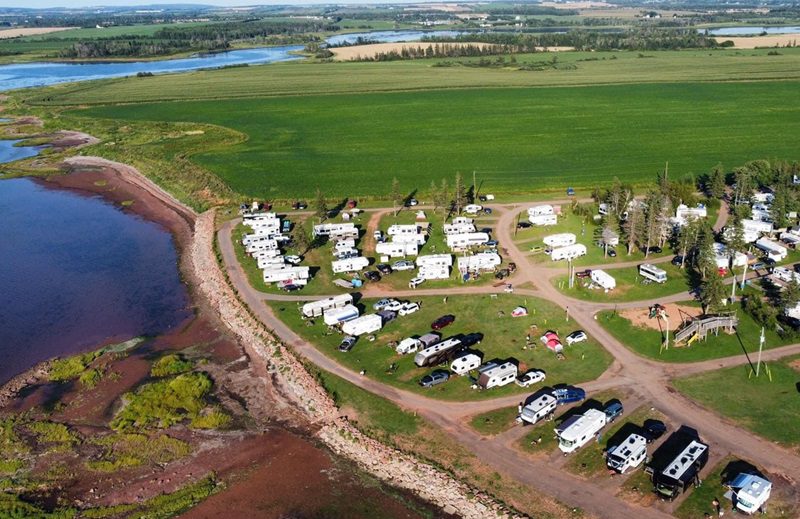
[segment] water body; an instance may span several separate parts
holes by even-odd
[[[37,155],[42,147],[38,146],[16,146],[17,143],[22,142],[19,140],[0,140],[0,163],[10,162],[27,158]],[[8,122],[6,121],[0,121],[1,122]]]
[[[26,178],[0,180],[0,288],[0,383],[48,358],[67,355],[93,348],[108,341],[122,341],[140,335],[158,335],[177,325],[190,315],[188,293],[181,281],[177,265],[178,257],[171,235],[158,225],[122,211],[99,197],[49,188],[44,182]],[[0,151],[0,162],[15,160],[3,147]]]
[[[769,27],[747,26],[743,26],[741,27],[727,27],[708,30],[709,35],[716,36],[742,36],[759,35],[765,33],[769,35],[800,33],[800,26]]]
[[[396,31],[377,31],[336,35],[328,38],[325,42],[331,45],[353,44],[360,39],[381,43],[412,42],[419,41],[424,37],[453,37],[467,33],[463,31],[443,30],[435,31],[401,30]]]

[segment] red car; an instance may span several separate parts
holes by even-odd
[[[432,330],[439,330],[451,324],[455,321],[455,316],[451,315],[446,315],[436,319],[431,325]]]

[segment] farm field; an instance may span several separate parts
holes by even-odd
[[[527,192],[604,184],[616,177],[635,183],[650,180],[668,159],[671,170],[680,174],[705,172],[722,159],[736,165],[761,156],[791,157],[796,150],[793,135],[800,131],[800,118],[795,104],[796,84],[791,82],[760,83],[615,85],[586,88],[495,89],[384,93],[328,96],[307,96],[204,102],[184,102],[96,107],[79,113],[85,117],[133,121],[163,121],[208,123],[231,128],[249,136],[244,143],[194,155],[192,160],[220,176],[234,191],[247,196],[278,198],[312,195],[318,187],[329,196],[384,195],[389,191],[392,175],[397,177],[404,192],[427,189],[431,180],[452,179],[456,172],[476,172],[485,192]],[[460,115],[458,126],[452,123],[455,113]]]
[[[399,355],[388,344],[393,341],[399,341],[406,337],[428,333],[433,320],[445,314],[455,314],[456,322],[441,331],[443,339],[461,333],[484,333],[484,340],[472,348],[484,353],[484,361],[495,359],[516,359],[522,371],[535,368],[544,370],[547,374],[546,384],[551,385],[562,383],[575,384],[595,379],[607,368],[612,357],[593,340],[565,347],[566,360],[558,360],[555,354],[538,343],[538,337],[548,329],[557,329],[563,336],[573,330],[564,323],[562,311],[545,301],[535,298],[501,294],[495,299],[488,296],[450,296],[446,303],[440,297],[423,297],[413,299],[423,303],[420,311],[392,321],[376,334],[377,338],[372,343],[363,335],[350,352],[340,353],[337,348],[344,335],[329,332],[319,318],[312,326],[300,318],[299,303],[268,302],[276,315],[322,352],[355,371],[366,370],[366,376],[393,386],[443,400],[471,400],[492,398],[512,394],[529,394],[540,388],[542,383],[525,389],[513,384],[485,391],[471,390],[469,377],[453,376],[448,382],[429,388],[421,388],[417,382],[433,368],[417,368],[413,361],[414,354]],[[525,305],[529,311],[528,317],[512,318],[509,313],[518,305]],[[358,303],[364,313],[371,313],[375,299],[364,299]],[[527,333],[536,344],[535,348],[523,349]],[[503,310],[506,315],[498,316],[498,310]],[[389,369],[393,363],[397,369]]]

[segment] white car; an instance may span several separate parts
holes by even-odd
[[[415,288],[423,283],[424,283],[425,279],[420,277],[415,277],[409,281],[409,288],[410,288],[414,289]]]
[[[294,255],[288,255],[284,257],[284,259],[287,263],[294,265],[298,265],[302,262],[302,258],[300,256]]]
[[[387,311],[398,312],[399,312],[404,305],[406,303],[402,303],[399,301],[395,300],[391,300],[388,304],[384,306],[383,310]]]
[[[400,316],[404,316],[409,315],[421,309],[418,303],[412,303],[409,302],[402,304],[398,312]]]
[[[416,268],[414,262],[406,260],[396,261],[392,266],[393,271],[401,271],[412,270]]]
[[[546,376],[544,372],[540,370],[530,370],[515,380],[516,384],[522,387],[527,387],[545,380]]]
[[[382,299],[373,304],[373,308],[375,311],[379,311],[384,310],[387,306],[388,305],[394,302],[396,302],[396,300],[392,299]]]
[[[566,341],[567,345],[570,345],[588,340],[587,334],[583,330],[579,330],[571,333],[566,337]]]

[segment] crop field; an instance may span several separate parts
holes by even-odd
[[[531,192],[573,186],[591,186],[608,182],[616,176],[630,182],[650,181],[667,160],[675,174],[703,173],[722,160],[732,165],[763,157],[795,158],[797,133],[800,129],[800,107],[795,103],[797,84],[790,82],[759,83],[614,85],[585,88],[489,89],[294,97],[96,107],[80,113],[87,117],[143,121],[179,121],[217,124],[242,132],[250,138],[241,144],[195,155],[193,160],[221,177],[235,191],[248,196],[276,198],[311,196],[318,187],[329,196],[386,195],[395,175],[404,191],[429,188],[431,180],[452,179],[457,171],[470,176],[474,170],[485,192]]]

